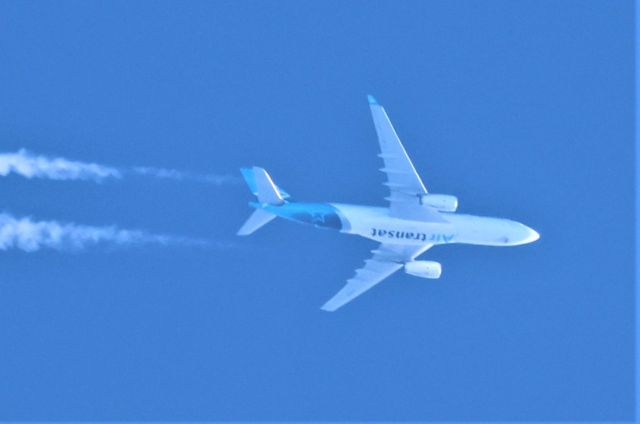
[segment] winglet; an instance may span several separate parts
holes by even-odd
[[[367,95],[369,104],[376,105],[378,105],[379,104],[375,98],[371,95]]]

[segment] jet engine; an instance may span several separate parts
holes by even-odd
[[[458,201],[457,197],[451,195],[433,194],[424,194],[420,196],[420,204],[432,207],[439,211],[444,212],[456,212],[458,205]]]
[[[404,268],[406,273],[415,276],[423,278],[432,279],[438,279],[441,274],[441,264],[437,262],[431,261],[412,261],[405,264]]]

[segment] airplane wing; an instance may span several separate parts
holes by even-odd
[[[420,204],[420,195],[427,194],[427,190],[418,174],[394,129],[383,107],[379,105],[373,96],[368,96],[371,112],[378,138],[381,152],[378,156],[384,160],[384,167],[379,169],[386,174],[387,180],[384,184],[390,188],[390,196],[386,198],[390,203],[391,215],[398,218],[437,222],[445,222],[444,218],[433,208]]]
[[[410,261],[430,248],[433,244],[428,244],[420,246],[400,245],[396,244],[382,243],[377,249],[372,251],[373,255],[372,259],[365,260],[365,266],[355,271],[356,275],[352,278],[348,280],[346,285],[333,297],[320,308],[327,311],[334,311],[354,299],[382,281],[403,267],[404,262]]]

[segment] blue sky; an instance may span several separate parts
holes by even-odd
[[[236,239],[235,232],[249,214],[250,192],[240,183],[212,184],[136,177],[96,182],[26,179],[13,174],[0,179],[4,211],[17,217],[136,229],[215,242],[210,246],[172,245],[98,246],[76,251],[0,251],[0,420],[599,420],[631,420],[634,408],[633,173],[633,3],[604,1],[206,2],[58,2],[2,2],[0,8],[0,144],[7,153],[23,148],[38,153],[100,163],[124,169],[141,166],[184,170],[194,174],[238,175],[239,166],[261,165],[297,200],[383,204],[384,188],[366,93],[374,94],[386,109],[430,191],[458,195],[462,212],[513,218],[537,229],[543,237],[534,244],[509,249],[468,246],[438,246],[423,256],[443,263],[443,278],[428,282],[399,273],[338,313],[326,314],[318,308],[343,285],[374,247],[371,241],[276,221],[249,238]]]

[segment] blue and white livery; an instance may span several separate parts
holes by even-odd
[[[520,223],[505,219],[456,214],[458,202],[455,196],[429,193],[415,169],[392,125],[384,109],[373,97],[369,96],[369,103],[380,146],[380,155],[385,165],[380,169],[386,176],[385,186],[389,187],[388,207],[377,207],[330,203],[306,203],[289,201],[289,195],[277,186],[263,167],[243,168],[242,173],[257,201],[249,204],[256,209],[239,231],[237,235],[249,235],[276,217],[365,237],[379,243],[373,254],[339,292],[321,307],[326,311],[334,311],[352,300],[402,268],[409,274],[424,278],[435,279],[441,276],[441,265],[436,262],[415,259],[434,245],[457,243],[496,246],[512,246],[530,243],[539,239],[539,233]]]

